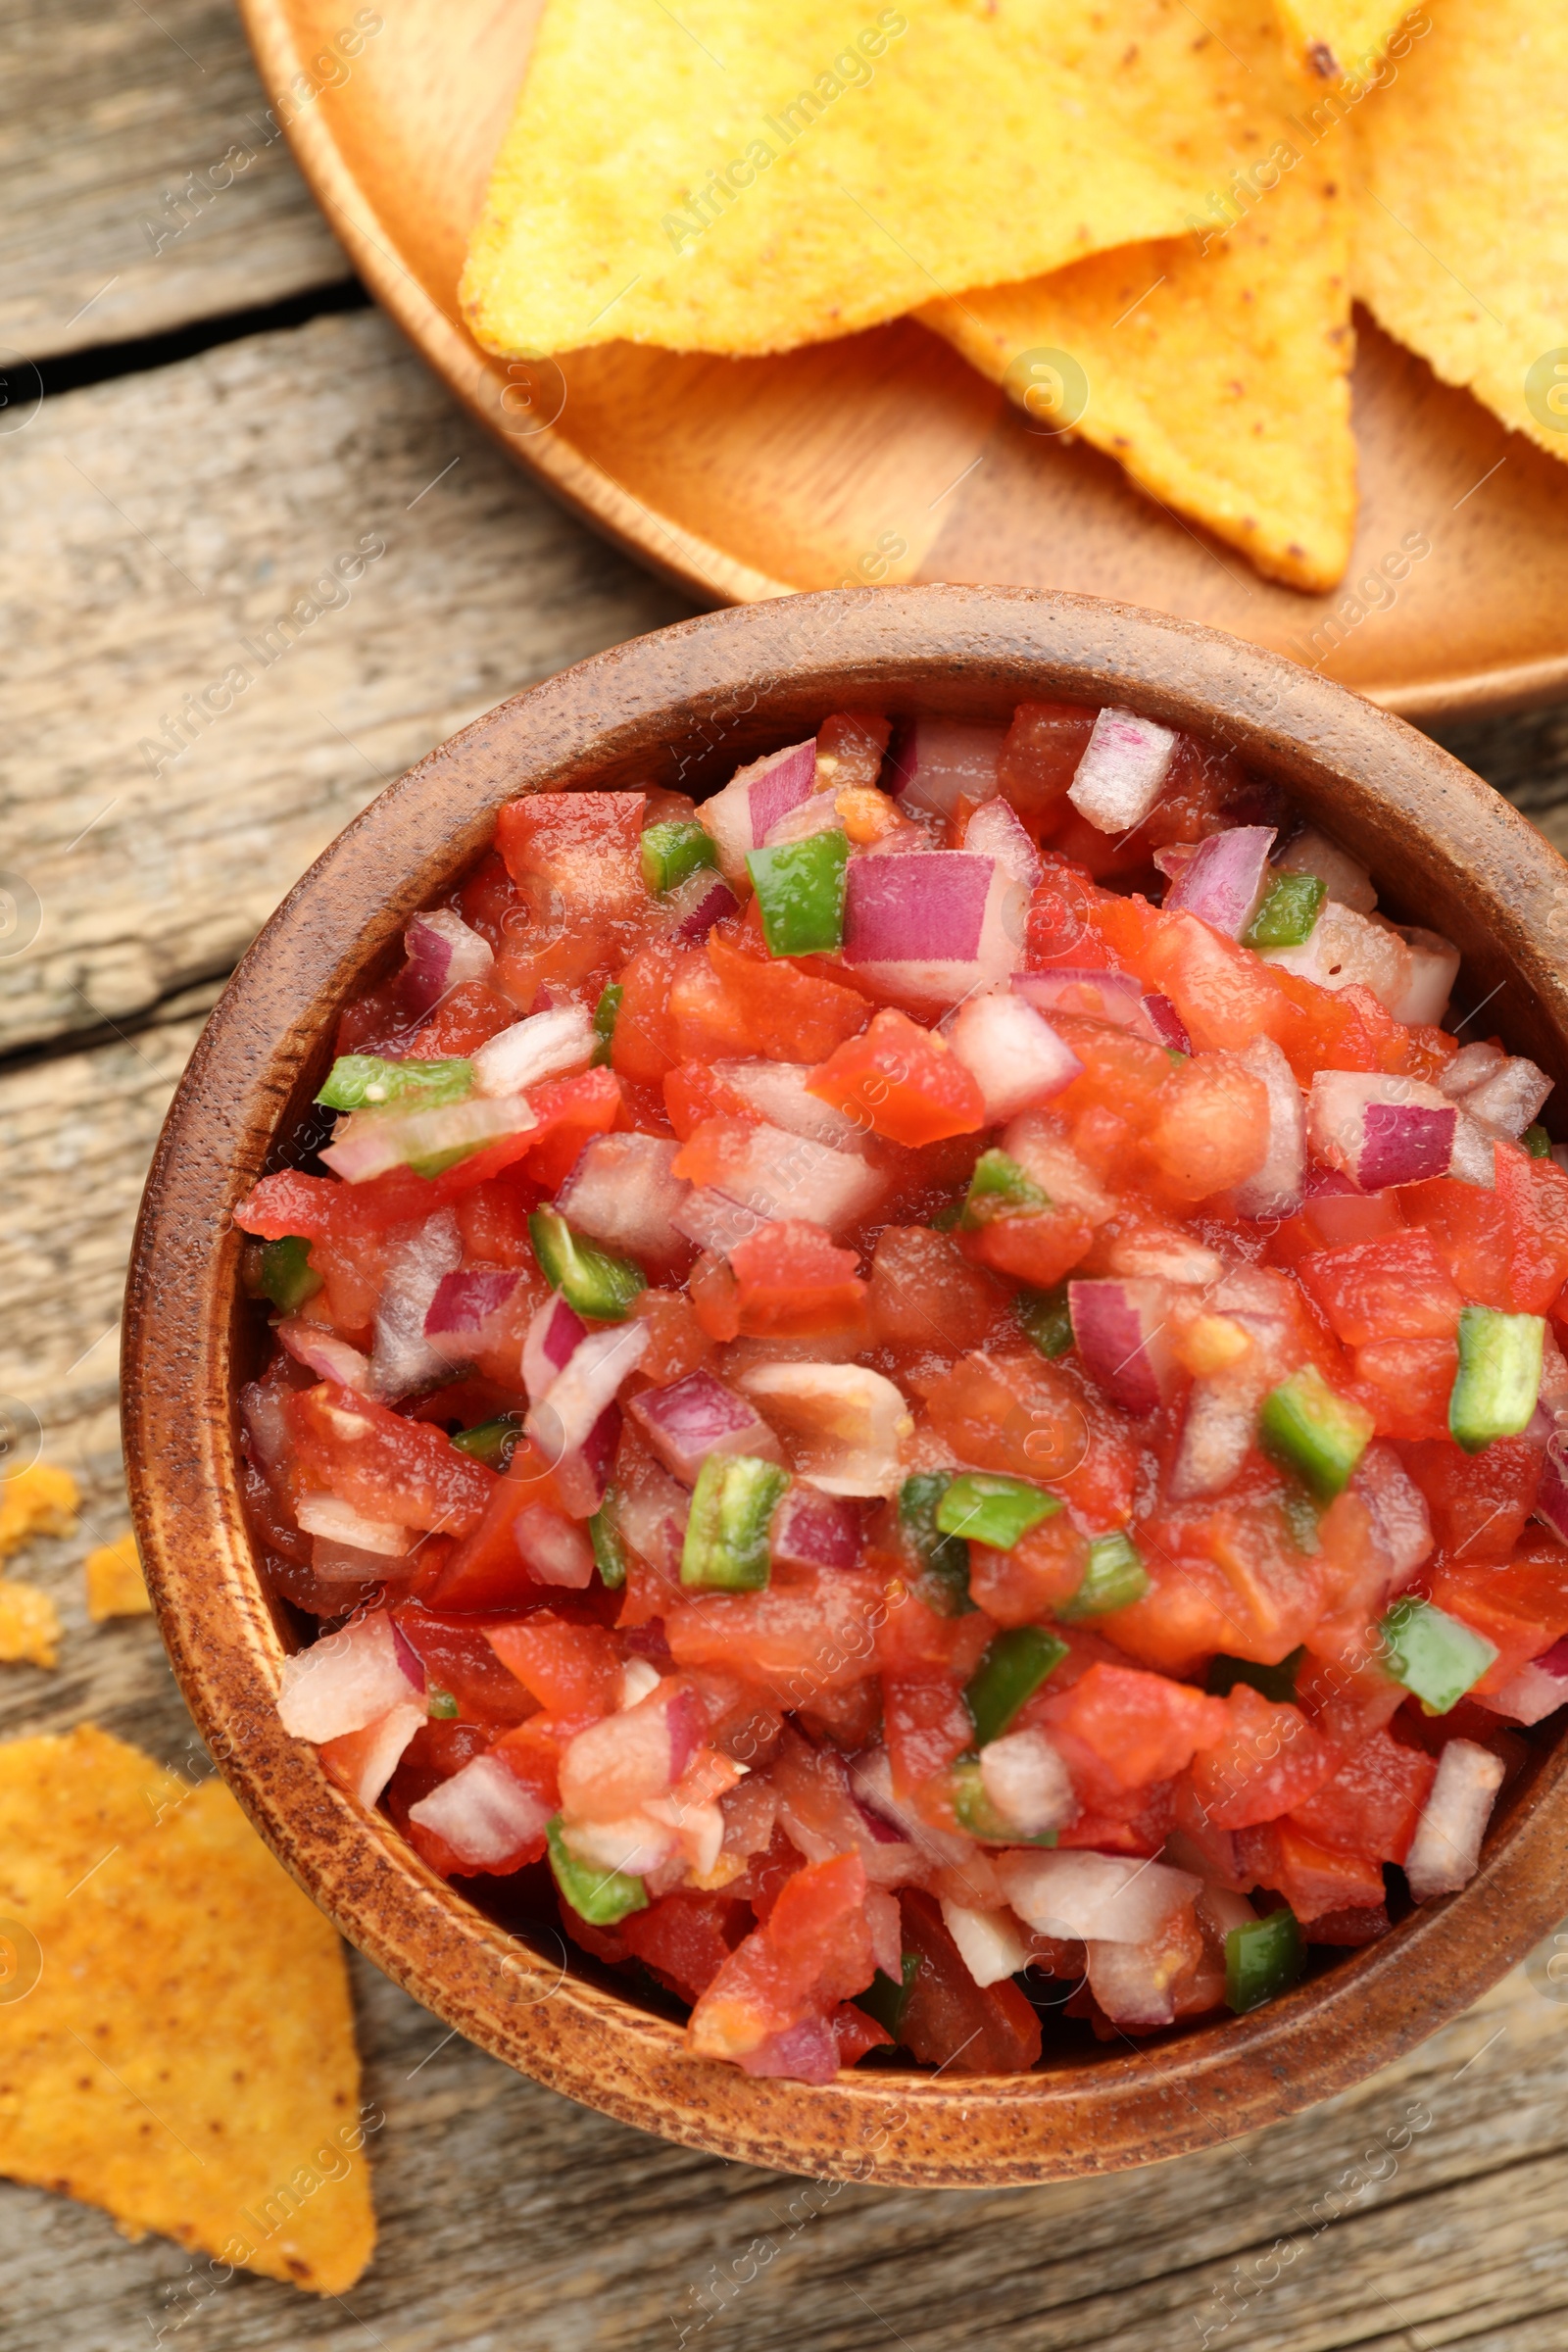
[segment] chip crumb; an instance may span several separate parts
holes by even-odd
[[[188,1780],[89,1725],[70,1734],[0,1744],[0,1854],[3,1858],[7,1976],[0,2017],[0,2174],[100,2206],[131,2239],[155,2230],[212,2259],[208,2272],[220,2289],[233,2269],[247,2269],[325,2295],[345,2292],[363,2273],[375,2241],[367,2144],[385,2117],[363,2093],[343,1950],[333,1930],[262,1844],[220,1780]]]
[[[56,1668],[62,1629],[56,1605],[49,1592],[24,1582],[7,1579],[0,1582],[0,1663],[25,1662],[46,1669]]]
[[[95,1625],[110,1619],[145,1615],[152,1612],[152,1603],[141,1568],[134,1536],[129,1531],[114,1543],[94,1548],[87,1556],[84,1563],[88,1616]]]
[[[79,1496],[75,1480],[68,1470],[38,1461],[0,1485],[0,1560],[6,1559],[39,1535],[67,1535],[74,1531]]]

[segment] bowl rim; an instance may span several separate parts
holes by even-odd
[[[1514,984],[1510,1036],[1559,1078],[1568,1066],[1568,866],[1527,821],[1449,755],[1402,721],[1290,662],[1190,621],[1054,591],[925,586],[828,592],[709,613],[612,648],[502,704],[418,761],[336,837],[264,927],[212,1013],[168,1113],[137,1219],[125,1301],[123,1429],[132,1511],[161,1630],[183,1694],[223,1774],[270,1849],[348,1937],[425,2007],[510,2066],[621,2121],[726,2157],[781,2171],[924,2186],[1015,2184],[1115,2170],[1195,2151],[1284,2117],[1365,2077],[1459,2014],[1568,1910],[1568,1736],[1543,1754],[1493,1829],[1478,1878],[1264,2008],[1088,2062],[1047,2060],[1030,2075],[995,2077],[847,2071],[825,2085],[760,2080],[683,2052],[679,2026],[642,2010],[478,1911],[327,1777],[313,1748],[284,1735],[273,1705],[284,1646],[253,1558],[239,1499],[233,1406],[240,1237],[231,1217],[314,1082],[331,1014],[421,905],[483,847],[496,808],[521,793],[657,777],[704,785],[804,720],[855,702],[978,717],[1028,699],[1129,703],[1151,716],[1228,742],[1358,846],[1408,905],[1441,905],[1478,991]]]

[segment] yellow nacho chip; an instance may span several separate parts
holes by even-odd
[[[141,1568],[134,1535],[128,1532],[115,1543],[91,1549],[84,1562],[88,1615],[94,1624],[115,1618],[151,1614],[152,1603]]]
[[[1414,42],[1393,81],[1354,114],[1357,177],[1354,289],[1390,333],[1425,358],[1444,381],[1467,387],[1510,425],[1558,458],[1568,458],[1568,14],[1557,0],[1430,0],[1431,32]]]
[[[1291,55],[1307,74],[1328,81],[1378,54],[1408,11],[1408,0],[1275,0],[1276,13]]]
[[[1357,501],[1348,375],[1353,356],[1341,107],[1311,111],[1283,61],[1267,0],[1212,0],[1199,33],[1177,0],[1146,0],[1115,18],[1122,56],[1106,61],[1107,82],[1124,114],[1140,126],[1163,115],[1210,190],[1193,236],[1097,256],[1049,276],[931,305],[920,316],[1014,397],[1045,432],[1072,428],[1114,457],[1152,495],[1241,548],[1263,572],[1308,590],[1333,586],[1348,562]]]
[[[67,1535],[74,1529],[78,1495],[77,1484],[69,1471],[38,1461],[0,1484],[0,1560],[6,1559],[38,1535]]]
[[[27,1662],[50,1670],[58,1664],[58,1646],[62,1631],[56,1603],[46,1592],[22,1580],[0,1580],[0,1663]]]
[[[220,1781],[191,1785],[93,1727],[0,1746],[0,2173],[104,2207],[128,2236],[155,2230],[213,2258],[203,2269],[218,2284],[239,2266],[327,2294],[350,2287],[368,2260],[375,2234],[365,2142],[380,2112],[363,2109],[346,1972],[337,1936],[261,1843]]]
[[[854,331],[902,315],[938,293],[1019,279],[1128,240],[1178,233],[1194,206],[1194,180],[1107,109],[1098,71],[1103,34],[1087,0],[910,0],[848,10],[835,0],[551,0],[469,253],[461,298],[477,340],[495,351],[543,354],[619,338],[678,349],[758,355]]]

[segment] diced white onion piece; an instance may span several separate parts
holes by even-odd
[[[1448,1173],[1457,1180],[1469,1183],[1481,1189],[1493,1190],[1495,1186],[1495,1140],[1462,1109],[1458,1113]]]
[[[904,1839],[936,1862],[962,1865],[978,1851],[974,1839],[930,1826],[893,1794],[891,1758],[881,1745],[862,1751],[850,1765],[850,1783],[858,1804],[898,1829]]]
[[[524,1786],[499,1756],[481,1753],[410,1808],[411,1821],[441,1838],[461,1862],[475,1870],[495,1870],[542,1839],[553,1810],[530,1788]]]
[[[832,792],[813,793],[790,810],[767,831],[764,846],[772,847],[807,838],[822,832],[844,830],[844,820],[838,810],[836,797]]]
[[[413,1011],[425,1014],[454,987],[488,976],[495,958],[490,944],[450,908],[416,914],[404,933],[409,963],[403,977],[403,994]]]
[[[320,1159],[348,1184],[361,1184],[401,1165],[470,1152],[499,1138],[526,1132],[537,1125],[537,1115],[522,1097],[494,1099],[471,1096],[461,1102],[413,1113],[355,1112],[339,1120],[333,1143],[319,1152]]]
[[[688,1486],[694,1486],[704,1460],[710,1454],[742,1454],[783,1463],[784,1451],[776,1436],[751,1403],[704,1367],[667,1386],[646,1389],[628,1400],[630,1417],[642,1428],[663,1467]]]
[[[1313,827],[1304,827],[1292,836],[1274,857],[1276,869],[1312,875],[1324,882],[1328,899],[1360,914],[1372,914],[1377,905],[1377,894],[1365,869],[1337,843]]]
[[[295,1508],[296,1521],[304,1534],[379,1558],[404,1558],[408,1553],[413,1540],[412,1531],[403,1525],[368,1517],[334,1494],[323,1493],[308,1493],[300,1497]]]
[[[699,1249],[725,1255],[753,1235],[771,1214],[749,1206],[710,1187],[695,1187],[673,1216],[672,1223],[679,1234]]]
[[[276,1708],[284,1729],[292,1736],[318,1742],[361,1731],[423,1687],[423,1672],[385,1610],[369,1612],[284,1660]]]
[[[1275,838],[1274,828],[1262,826],[1230,827],[1202,840],[1164,896],[1164,910],[1194,913],[1230,938],[1240,940],[1250,923],[1269,885],[1268,854]]]
[[[1460,963],[1459,951],[1443,937],[1421,927],[1400,925],[1396,927],[1410,954],[1410,973],[1405,991],[1388,1008],[1394,1018],[1407,1024],[1436,1025],[1443,1022]]]
[[[721,1060],[711,1064],[715,1078],[738,1093],[771,1125],[845,1152],[860,1152],[866,1130],[839,1109],[806,1091],[816,1065],[759,1059]]]
[[[986,1797],[1008,1828],[1020,1836],[1033,1837],[1070,1826],[1081,1811],[1064,1759],[1044,1731],[1030,1727],[991,1740],[979,1753],[980,1779]]]
[[[749,894],[751,883],[746,860],[748,853],[763,844],[769,832],[787,813],[813,794],[815,774],[815,739],[771,753],[740,768],[726,787],[698,808],[697,816],[716,845],[721,872],[733,888]]]
[[[573,1004],[537,1012],[492,1037],[472,1054],[475,1095],[499,1100],[518,1095],[538,1082],[587,1065],[598,1043],[588,1008]]]
[[[1164,1327],[1170,1306],[1166,1287],[1154,1281],[1072,1280],[1067,1288],[1074,1338],[1087,1369],[1111,1400],[1124,1410],[1141,1418],[1153,1413],[1172,1392],[1178,1369]]]
[[[1364,987],[1390,1011],[1404,1001],[1413,983],[1412,952],[1393,925],[1376,916],[1364,916],[1331,900],[1324,903],[1309,937],[1299,945],[1261,950],[1262,959],[1335,992],[1354,984]]]
[[[944,1032],[956,1056],[977,1080],[983,1098],[986,1123],[1000,1123],[1059,1092],[1081,1073],[1083,1063],[1051,1026],[1021,996],[997,992],[969,999],[954,1016]]]
[[[1106,835],[1131,832],[1148,816],[1162,793],[1177,741],[1175,733],[1128,710],[1110,706],[1101,710],[1066,797],[1091,825]]]
[[[446,1370],[448,1356],[425,1336],[425,1321],[444,1279],[462,1265],[463,1246],[454,1210],[447,1207],[429,1216],[421,1227],[394,1246],[389,1253],[374,1317],[370,1369],[372,1393],[380,1398],[398,1397]]]
[[[1401,1591],[1408,1577],[1431,1555],[1434,1540],[1426,1498],[1410,1477],[1393,1446],[1381,1441],[1366,1447],[1352,1480],[1352,1491],[1369,1511],[1374,1538],[1390,1566],[1388,1592]]]
[[[765,1122],[759,1122],[736,1148],[724,1170],[722,1193],[763,1221],[795,1217],[820,1225],[832,1234],[861,1220],[881,1200],[886,1180],[867,1165],[865,1159]],[[687,1230],[684,1211],[680,1219],[681,1230]]]
[[[1165,1938],[1158,1936],[1145,1944],[1092,1939],[1086,1942],[1088,1985],[1101,2009],[1113,2023],[1147,2029],[1170,2024],[1175,2019],[1172,1986],[1181,1965],[1167,1950]]]
[[[1502,1069],[1508,1057],[1500,1047],[1484,1041],[1460,1048],[1445,1064],[1436,1081],[1442,1093],[1456,1102],[1461,1102],[1474,1090]]]
[[[1449,1172],[1459,1113],[1435,1087],[1411,1078],[1328,1070],[1314,1075],[1307,1110],[1307,1148],[1314,1163],[1340,1170],[1366,1192],[1420,1181]]]
[[[370,1394],[371,1376],[369,1359],[324,1327],[299,1317],[287,1317],[273,1327],[277,1338],[293,1357],[325,1379],[361,1395]]]
[[[1107,1222],[1119,1212],[1120,1202],[1101,1185],[1091,1169],[1064,1139],[1049,1111],[1026,1110],[1009,1122],[1002,1138],[1002,1149],[1039,1184],[1055,1206],[1074,1210],[1095,1227]]]
[[[1554,1083],[1533,1061],[1521,1056],[1508,1056],[1496,1072],[1462,1097],[1462,1110],[1484,1127],[1516,1141],[1537,1118]]]
[[[571,1858],[594,1869],[639,1878],[646,1877],[675,1850],[678,1840],[676,1832],[640,1809],[611,1822],[563,1819],[561,1837]]]
[[[950,815],[961,797],[975,802],[992,800],[999,791],[998,762],[1006,732],[1004,727],[934,717],[919,717],[901,728],[891,749],[890,768],[899,800],[909,813],[941,817]]]
[[[1439,1758],[1438,1773],[1403,1866],[1412,1895],[1419,1903],[1459,1889],[1473,1878],[1479,1865],[1481,1842],[1505,1773],[1502,1760],[1475,1742],[1456,1738],[1447,1741]]]
[[[1028,903],[1025,891],[996,860],[962,852],[934,851],[903,856],[861,856],[851,858],[847,873],[843,958],[865,988],[881,998],[915,1010],[945,1008],[980,989],[1004,983],[1022,964]]]
[[[867,1924],[871,1933],[873,1954],[877,1967],[896,1984],[901,1979],[903,1954],[901,1914],[896,1896],[884,1887],[868,1887],[864,1905]]]
[[[1008,800],[999,797],[978,807],[969,817],[961,845],[966,851],[991,858],[1026,891],[1033,892],[1045,871],[1039,852]]]
[[[1139,1944],[1153,1940],[1174,1913],[1195,1899],[1203,1883],[1198,1877],[1156,1862],[1140,1862],[1083,1849],[1032,1851],[1011,1849],[995,1856],[995,1867],[1015,1912],[1040,1933],[1064,1938]]]
[[[942,1898],[941,1907],[945,1924],[972,1980],[983,1988],[1017,1974],[1029,1965],[1030,1948],[1011,1912],[1004,1910],[988,1911]]]
[[[1018,972],[1011,977],[1010,988],[1044,1014],[1074,1013],[1124,1027],[1156,1043],[1165,1041],[1155,1036],[1149,1019],[1143,983],[1132,975],[1085,967],[1058,966],[1042,972]]]
[[[426,1703],[410,1698],[397,1703],[366,1729],[322,1743],[319,1751],[322,1763],[333,1778],[368,1808],[376,1804],[409,1743],[427,1719]]]
[[[1264,1389],[1261,1379],[1250,1384],[1196,1379],[1188,1397],[1179,1446],[1168,1477],[1172,1499],[1181,1502],[1223,1492],[1239,1474],[1255,1438],[1257,1409]]]
[[[584,1530],[575,1520],[542,1502],[525,1506],[513,1525],[517,1551],[535,1582],[570,1590],[585,1590],[592,1580],[595,1565],[592,1548]]]
[[[793,1361],[756,1364],[738,1376],[738,1384],[780,1429],[796,1470],[829,1494],[866,1497],[891,1495],[901,1480],[900,1445],[914,1427],[904,1396],[890,1379],[864,1365]]]
[[[1241,1216],[1255,1219],[1290,1216],[1298,1207],[1305,1169],[1306,1148],[1305,1111],[1301,1092],[1283,1050],[1274,1040],[1261,1036],[1251,1040],[1236,1056],[1250,1073],[1261,1080],[1268,1094],[1268,1148],[1261,1167],[1235,1190],[1234,1202]]]
[[[670,1172],[681,1146],[673,1140],[635,1132],[597,1135],[585,1147],[557,1197],[556,1205],[574,1230],[612,1249],[652,1261],[666,1261],[680,1252],[683,1238],[671,1221],[690,1194],[690,1185]]]
[[[1568,1640],[1562,1640],[1542,1656],[1527,1663],[1503,1686],[1494,1692],[1471,1690],[1468,1698],[1510,1721],[1527,1726],[1541,1721],[1568,1702]]]

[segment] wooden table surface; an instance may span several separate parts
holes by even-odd
[[[95,1721],[172,1761],[191,1760],[194,1737],[150,1621],[88,1626],[79,1560],[126,1525],[116,1430],[117,1329],[124,1254],[145,1167],[170,1094],[225,972],[296,874],[387,779],[496,700],[594,650],[681,615],[681,602],[553,507],[467,424],[356,287],[282,146],[226,0],[14,0],[0,27],[0,532],[5,577],[2,867],[37,894],[37,937],[0,943],[0,1393],[42,1421],[46,1455],[74,1469],[86,1496],[80,1537],[36,1544],[15,1567],[56,1592],[68,1630],[58,1672],[0,1666],[0,1737]],[[0,2307],[10,2352],[112,2352],[162,2337],[202,2352],[264,2346],[652,2349],[942,2352],[1004,2339],[1035,2352],[1159,2352],[1222,2343],[1228,2352],[1558,2352],[1568,2337],[1568,1984],[1554,1986],[1542,1952],[1458,2024],[1354,2093],[1218,2152],[1100,2182],[981,2194],[804,2183],[688,2153],[628,2132],[512,2075],[444,2030],[359,1958],[353,1963],[368,2086],[388,2114],[375,2172],[381,2251],[346,2301],[242,2276],[204,2304],[183,2297],[186,2257],[163,2239],[126,2243],[101,2213],[0,2182]],[[377,539],[385,553],[178,758],[158,758],[164,726],[343,553]],[[1568,709],[1471,727],[1451,745],[1568,848]],[[238,145],[255,160],[225,187],[221,161]]]

